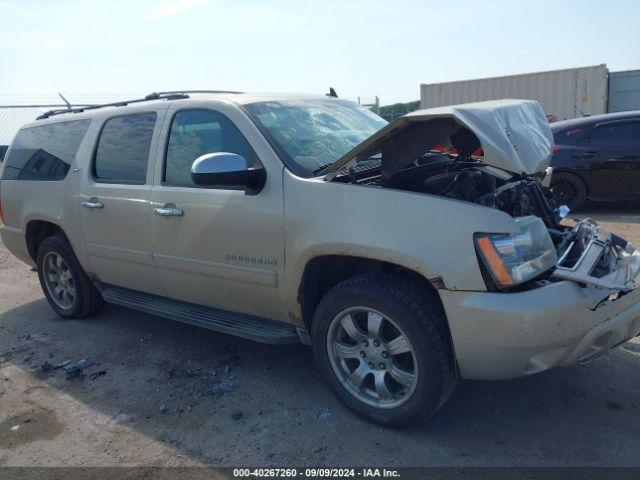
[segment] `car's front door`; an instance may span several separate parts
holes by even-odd
[[[590,136],[588,148],[593,152],[594,156],[591,161],[594,182],[597,192],[593,192],[598,196],[627,197],[640,197],[640,118],[634,119],[618,120],[599,123],[593,129]]]
[[[154,270],[151,253],[150,220],[150,193],[154,170],[154,160],[164,109],[152,110],[108,117],[101,128],[92,161],[83,168],[79,200],[81,205],[80,216],[85,247],[91,266],[90,274],[102,282],[151,293],[162,293],[161,285]]]
[[[282,289],[284,265],[282,166],[269,146],[242,112],[224,105],[215,110],[203,107],[180,110],[178,102],[168,113],[163,132],[164,148],[156,169],[156,183],[151,192],[151,227],[153,243],[153,260],[167,296],[180,300],[280,320],[287,319]],[[215,152],[228,152],[241,155],[254,164],[262,164],[267,172],[266,185],[257,195],[247,195],[244,191],[215,188],[203,188],[193,183],[190,173],[192,164],[199,156]]]

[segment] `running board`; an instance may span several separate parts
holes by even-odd
[[[282,344],[299,343],[300,339],[293,325],[249,315],[231,312],[223,310],[180,301],[110,285],[97,283],[96,285],[105,301],[137,310],[226,334],[232,335],[267,344]]]

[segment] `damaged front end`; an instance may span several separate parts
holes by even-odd
[[[600,290],[598,297],[605,291],[611,300],[636,288],[636,278],[640,273],[640,252],[628,241],[606,230],[589,218],[578,222],[565,234],[561,244],[558,248],[560,256],[555,269],[551,275],[555,278],[574,281],[580,284],[595,287]]]
[[[563,280],[575,282],[583,287],[594,308],[604,299],[615,299],[635,288],[635,279],[640,273],[640,254],[630,243],[606,230],[590,219],[578,221],[573,225],[565,218],[569,212],[567,207],[556,205],[548,185],[551,171],[548,167],[553,145],[553,139],[544,113],[536,101],[507,100],[454,106],[415,112],[396,120],[355,148],[325,170],[325,180],[415,192],[467,202],[503,211],[514,218],[516,232],[478,232],[474,239],[482,272],[489,290],[506,292],[527,290]]]

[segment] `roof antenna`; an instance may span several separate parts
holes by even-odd
[[[68,110],[71,110],[72,107],[69,101],[60,93],[58,93],[59,96],[63,101],[66,105]]]
[[[338,96],[334,88],[332,87],[329,88],[329,93],[325,95],[331,97],[338,98]]]

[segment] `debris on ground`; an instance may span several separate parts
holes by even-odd
[[[71,363],[71,361],[70,360],[66,360],[58,364],[53,367],[55,369],[60,369],[65,367]]]
[[[239,412],[234,412],[231,416],[232,419],[238,421],[242,419],[244,415],[243,413],[238,411]]]
[[[41,370],[44,372],[46,372],[55,368],[53,364],[52,365],[49,361],[45,361],[41,366]]]
[[[99,370],[101,371],[94,372],[89,375],[89,379],[91,380],[94,380],[101,376],[103,376],[107,374],[106,370]]]
[[[78,377],[83,373],[83,369],[91,366],[92,362],[87,357],[83,357],[74,363],[69,362],[66,366],[62,367],[65,372],[67,379],[70,379]]]
[[[117,423],[124,423],[129,422],[133,420],[133,416],[130,415],[123,412],[121,412],[112,418],[113,421]]]
[[[331,413],[328,407],[320,407],[317,411],[316,417],[320,420],[325,420],[331,416]]]
[[[233,384],[229,382],[218,382],[213,385],[211,389],[212,393],[228,393],[232,391],[233,389]]]
[[[210,394],[222,394],[231,392],[235,386],[233,382],[234,376],[230,374],[231,368],[228,364],[223,366],[214,368],[209,371],[210,375],[214,381],[214,382],[210,390]]]

